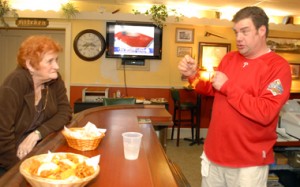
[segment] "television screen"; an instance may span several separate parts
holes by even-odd
[[[114,58],[137,59],[161,59],[162,43],[162,29],[153,24],[149,23],[127,22],[107,22],[106,29],[107,33],[106,34],[106,41],[107,45],[106,58]]]

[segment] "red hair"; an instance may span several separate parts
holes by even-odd
[[[22,67],[26,69],[27,69],[26,65],[26,61],[29,60],[31,65],[32,66],[36,69],[38,69],[39,65],[39,64],[42,60],[44,56],[47,52],[52,52],[57,53],[62,52],[62,48],[61,45],[56,42],[51,38],[46,36],[39,35],[35,35],[29,37],[23,41],[19,49],[19,51],[17,57],[18,64]]]

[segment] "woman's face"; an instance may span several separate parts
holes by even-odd
[[[52,52],[46,52],[42,60],[39,65],[39,68],[35,70],[34,75],[36,79],[42,82],[47,82],[58,77],[58,72],[59,68],[58,61],[58,53]]]

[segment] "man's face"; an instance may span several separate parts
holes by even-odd
[[[236,35],[236,41],[238,50],[241,54],[247,58],[256,58],[259,54],[260,56],[260,51],[264,45],[265,43],[265,32],[266,30],[264,26],[262,26],[257,30],[255,27],[251,18],[247,18],[235,23],[233,29]]]

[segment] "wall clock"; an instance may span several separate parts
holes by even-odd
[[[88,61],[93,61],[101,57],[102,56],[104,52],[106,47],[105,44],[105,40],[101,33],[95,30],[91,29],[86,29],[77,34],[77,35],[74,40],[73,45],[74,50],[77,56],[83,60]]]

